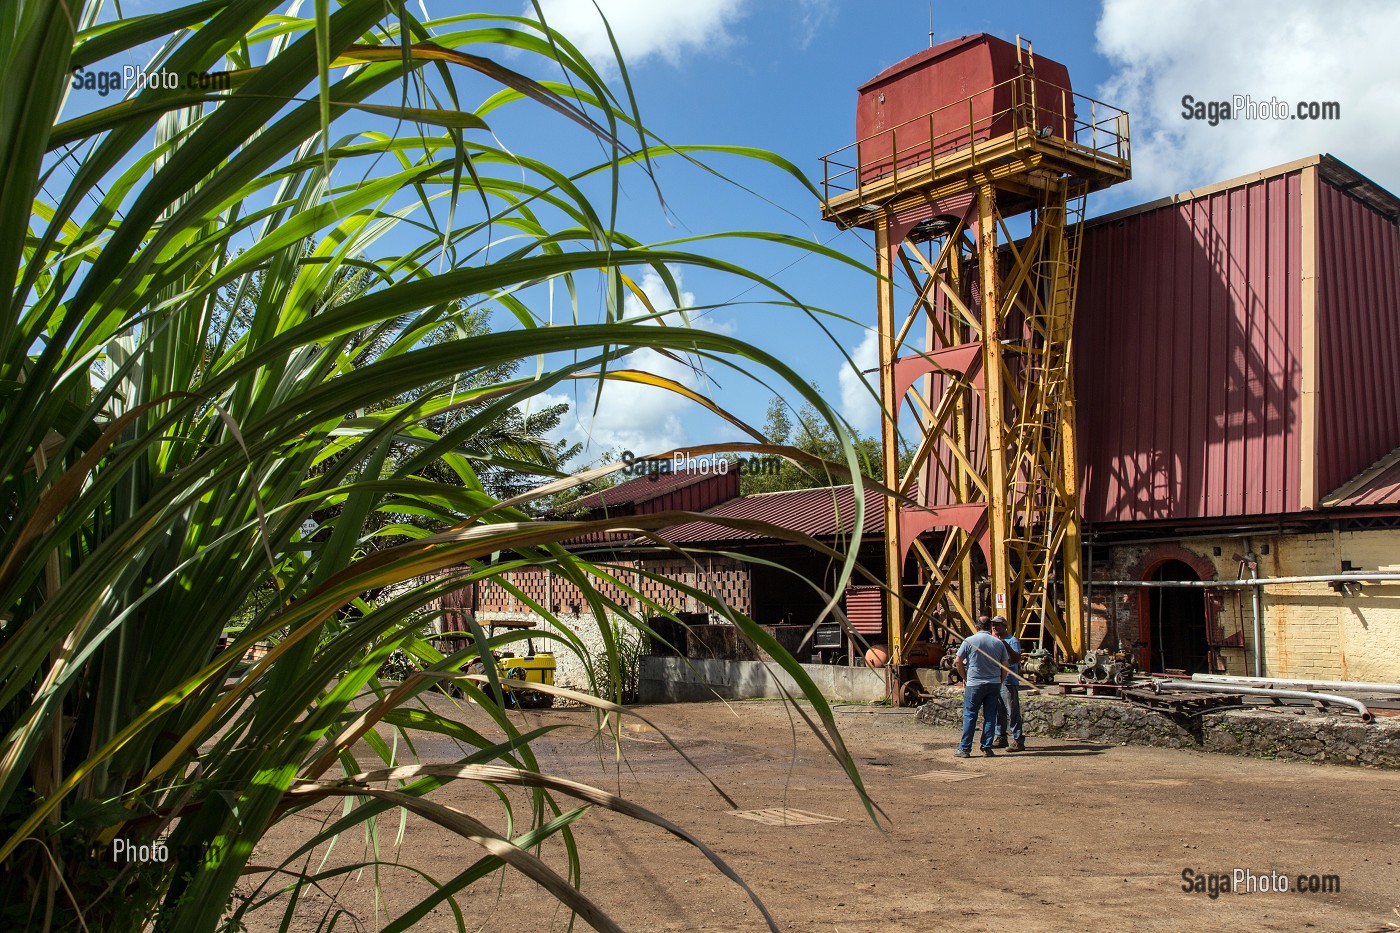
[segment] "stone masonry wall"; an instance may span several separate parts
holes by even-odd
[[[578,638],[588,662],[575,650],[555,639],[540,637],[535,640],[536,651],[553,651],[556,663],[555,684],[561,687],[594,694],[594,685],[589,673],[590,665],[597,676],[604,678],[603,690],[607,692],[608,669],[603,631],[592,614],[561,614],[558,621]],[[627,669],[623,671],[624,681],[635,679],[637,662],[641,649],[642,632],[615,615],[607,620],[612,637],[619,646],[621,659]],[[483,627],[494,621],[529,621],[541,630],[548,630],[551,625],[540,617],[529,613],[513,612],[481,612],[477,617]],[[512,647],[524,648],[523,644]]]
[[[1068,696],[1027,696],[1023,691],[1021,699],[1025,735],[1073,739],[1105,743],[1184,748],[1257,757],[1272,757],[1400,769],[1400,718],[1384,718],[1367,725],[1352,717],[1255,710],[1222,712],[1181,721],[1119,700]],[[961,727],[963,695],[961,688],[942,688],[917,712],[917,720],[932,725]]]

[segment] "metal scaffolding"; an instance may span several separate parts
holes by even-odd
[[[879,280],[877,295],[884,484],[902,496],[885,500],[886,615],[894,684],[910,682],[904,659],[932,626],[953,632],[970,631],[978,612],[1005,614],[1026,646],[1053,646],[1064,658],[1077,658],[1084,649],[1072,341],[1079,236],[1086,195],[1129,177],[1127,114],[1037,80],[1028,44],[1015,78],[950,106],[967,120],[949,131],[947,115],[929,114],[916,146],[900,148],[897,135],[914,136],[908,128],[893,127],[826,158],[824,219],[873,231]],[[1018,239],[1007,224],[1028,220],[1028,232]],[[918,597],[899,598],[912,581]],[[991,100],[1011,102],[1001,110],[987,108]]]

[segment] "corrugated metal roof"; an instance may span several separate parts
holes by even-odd
[[[702,512],[739,495],[740,476],[737,470],[730,470],[724,474],[702,473],[699,481],[684,483],[664,483],[659,475],[655,484],[644,478],[640,481],[651,487],[652,495],[643,498],[591,509],[588,514],[595,518],[605,516],[629,518],[633,516],[668,511]],[[595,532],[568,540],[565,545],[601,544],[618,543],[632,540],[633,532]]]
[[[682,471],[649,473],[581,498],[570,504],[571,508],[591,510],[633,505],[653,499],[667,493],[714,477],[716,473],[682,470]]]
[[[1326,497],[1323,504],[1328,507],[1344,508],[1351,507],[1387,507],[1400,506],[1400,448],[1396,448],[1367,470]]]
[[[1297,172],[1311,166],[1316,166],[1321,177],[1331,185],[1364,203],[1391,219],[1400,218],[1400,197],[1386,190],[1331,154],[1313,154],[1300,159],[1126,208],[1086,220],[1085,227],[1090,228],[1184,202],[1195,200],[1214,194]]]
[[[706,515],[765,522],[817,538],[850,534],[854,513],[854,493],[849,485],[758,494],[737,498],[709,510]],[[754,531],[733,528],[708,521],[695,521],[667,528],[660,533],[666,540],[676,543],[761,540],[769,536]],[[866,493],[865,537],[883,535],[883,508],[881,500],[871,493]]]
[[[1400,220],[1400,197],[1385,189],[1340,160],[1328,154],[1318,157],[1319,173],[1323,179],[1336,189],[1372,208],[1393,222]]]

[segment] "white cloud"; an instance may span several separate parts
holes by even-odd
[[[1391,188],[1400,185],[1400,168],[1393,156],[1400,147],[1400,100],[1393,92],[1393,59],[1387,45],[1400,30],[1400,5],[1390,0],[1354,0],[1343,5],[1297,0],[1239,0],[1227,4],[1209,0],[1105,0],[1096,33],[1100,50],[1114,64],[1115,73],[1095,96],[1130,111],[1133,164],[1132,201],[1140,201],[1280,164],[1314,153],[1329,152]],[[1275,97],[1291,106],[1301,101],[1337,101],[1341,107],[1341,121],[1274,120],[1266,121],[1227,120],[1214,125],[1182,118],[1182,97],[1188,94],[1202,101],[1231,101],[1236,93],[1265,101]]]
[[[615,57],[606,29],[610,26],[626,64],[630,67],[657,56],[675,65],[685,52],[723,46],[733,40],[727,28],[740,18],[746,0],[685,0],[679,3],[660,0],[596,0],[607,21],[607,26],[590,0],[539,0],[545,22],[568,38],[594,64],[606,68]],[[526,3],[523,15],[536,19],[534,4]]]
[[[797,11],[800,21],[800,27],[797,44],[799,48],[806,49],[819,31],[835,13],[835,0],[799,0]]]
[[[682,416],[697,406],[670,390],[639,384],[610,381],[603,387],[601,401],[594,405],[598,397],[596,383],[580,382],[578,393],[541,395],[541,405],[569,402],[572,407],[552,436],[586,444],[583,459],[590,460],[602,453],[625,450],[641,455],[681,447],[691,441]],[[650,349],[640,349],[609,365],[610,370],[633,369],[669,378],[703,394],[712,394],[704,373],[693,366],[684,354],[667,355]],[[695,294],[683,289],[680,270],[671,270],[679,289],[680,305],[673,300],[660,276],[649,270],[638,283],[656,312],[695,307]],[[688,326],[718,333],[733,333],[734,324],[691,315]],[[629,293],[624,303],[624,316],[632,320],[650,314],[642,302]],[[666,315],[668,326],[686,326],[687,322],[678,314]]]
[[[841,398],[841,414],[862,434],[870,435],[875,433],[879,428],[878,379],[879,351],[877,331],[869,330],[851,353],[855,365],[861,372],[844,361],[837,373]]]

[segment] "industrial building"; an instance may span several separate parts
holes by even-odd
[[[635,533],[592,535],[569,544],[613,576],[590,581],[600,596],[631,612],[648,612],[648,605],[659,606],[697,622],[723,624],[727,619],[684,590],[666,585],[663,577],[722,600],[726,606],[772,629],[810,625],[819,615],[838,578],[840,560],[801,544],[722,523],[725,519],[767,523],[805,535],[842,554],[849,547],[854,495],[849,486],[739,496],[737,473],[682,471],[633,479],[573,502],[583,519],[645,515],[681,508],[718,520],[699,519],[665,528],[658,534],[670,544],[693,552],[686,557]],[[539,566],[518,567],[457,595],[453,606],[474,609],[482,620],[531,618],[534,614],[531,601],[565,618],[592,614],[579,587]],[[852,656],[849,642],[834,621],[818,644],[810,638],[803,652],[835,660]],[[878,509],[870,508],[860,555],[863,566],[878,571],[882,525]],[[856,631],[879,639],[881,623],[878,611],[858,618]],[[867,583],[860,591],[879,590]],[[834,642],[827,634],[834,627]]]
[[[1076,330],[1079,442],[1091,644],[1139,646],[1143,669],[1254,674],[1257,665],[1270,676],[1377,681],[1400,680],[1400,585],[1356,580],[1356,575],[1400,572],[1400,200],[1330,156],[1315,156],[1092,220],[1085,227]],[[1326,580],[1235,589],[1115,587],[1148,580],[1206,581],[1349,574],[1354,582]]]
[[[1381,681],[1400,679],[1400,572],[1400,200],[1332,156],[1317,155],[1083,222],[1088,195],[1131,175],[1127,113],[1072,92],[1065,67],[1035,54],[1029,43],[979,35],[942,43],[884,71],[858,90],[855,144],[824,159],[825,219],[874,232],[881,279],[875,297],[885,410],[884,484],[904,496],[872,499],[861,563],[885,583],[845,594],[848,614],[858,630],[887,640],[899,681],[920,637],[957,635],[978,612],[1006,612],[1023,638],[1072,659],[1100,646],[1133,652],[1143,670]],[[640,539],[580,542],[633,569],[632,587],[663,605],[694,612],[696,603],[642,572],[671,575],[765,624],[810,624],[822,603],[776,564],[823,588],[833,582],[832,562],[779,539],[699,519],[664,530],[660,536],[705,553],[689,561]],[[640,514],[682,508],[719,517],[761,518],[839,546],[849,532],[850,488],[739,497],[736,478],[677,474],[633,480],[581,503],[596,514]],[[472,597],[480,613],[528,613],[530,600],[559,612],[585,611],[579,595],[539,568],[521,568]],[[917,452],[909,469],[898,463],[896,425]],[[637,599],[605,580],[604,594],[633,609]]]

